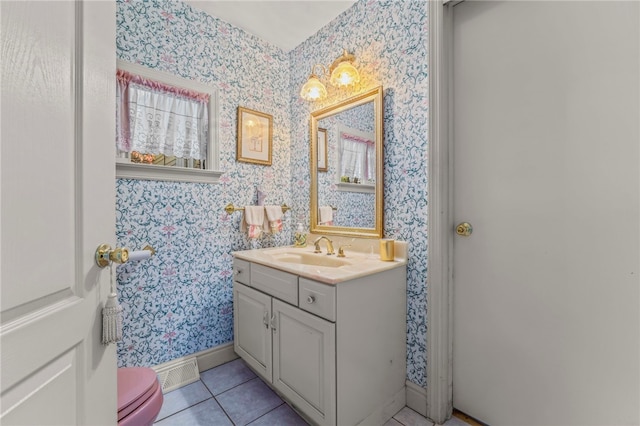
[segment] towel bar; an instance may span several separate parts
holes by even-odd
[[[230,203],[225,206],[224,211],[225,209],[226,213],[230,215],[236,211],[243,211],[245,207],[236,207],[231,203]],[[285,213],[289,210],[292,209],[286,204],[284,204],[280,207],[282,208],[282,212]]]

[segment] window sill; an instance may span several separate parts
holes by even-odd
[[[338,191],[350,192],[371,193],[375,193],[375,185],[371,184],[358,184],[341,182],[336,184]]]
[[[138,164],[126,162],[116,162],[116,177],[126,179],[156,180],[163,181],[185,182],[204,183],[217,183],[223,172],[210,170],[193,169],[178,167]]]

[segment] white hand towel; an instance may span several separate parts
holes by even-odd
[[[333,208],[330,206],[322,206],[319,208],[320,212],[320,224],[330,226],[334,225],[333,224]]]
[[[271,233],[276,234],[280,232],[283,228],[282,221],[283,212],[282,211],[282,207],[278,205],[271,206],[265,206],[264,208],[266,213],[264,229],[266,233],[270,230]]]
[[[243,217],[241,225],[241,231],[247,231],[248,237],[254,239],[260,237],[262,231],[262,227],[264,223],[264,206],[245,206],[244,211]]]

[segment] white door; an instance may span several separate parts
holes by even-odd
[[[273,386],[290,399],[294,405],[300,409],[319,425],[336,425],[336,343],[335,324],[298,309],[274,298],[273,303],[273,313],[275,320],[273,324]]]
[[[491,425],[640,425],[640,315],[639,110],[640,2],[476,2],[468,1],[455,5],[453,30],[454,224],[468,220],[474,228],[470,237],[454,236],[453,406]]]
[[[268,382],[272,382],[272,340],[270,322],[272,314],[271,307],[271,297],[234,281],[234,350],[257,372]]]
[[[101,309],[109,291],[109,269],[98,269],[94,261],[95,248],[102,243],[115,244],[114,136],[115,68],[115,5],[111,2],[53,2],[1,1],[2,29],[1,226],[0,230],[1,272],[1,424],[67,425],[78,424],[116,424],[116,346],[101,345]]]

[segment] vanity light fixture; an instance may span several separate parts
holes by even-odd
[[[317,64],[312,67],[312,72],[307,81],[303,86],[299,95],[304,99],[310,101],[320,100],[327,96],[327,90],[316,73],[316,69],[320,69],[320,75],[325,77],[329,76],[329,81],[333,86],[340,87],[345,87],[354,85],[360,81],[360,77],[358,71],[353,64],[355,57],[353,54],[348,54],[345,48],[342,55],[335,60],[329,68],[329,71],[323,64]]]

